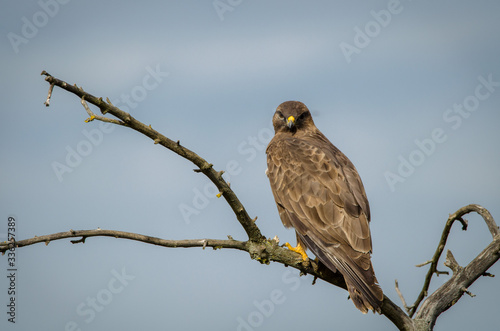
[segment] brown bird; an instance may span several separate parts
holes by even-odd
[[[267,172],[280,217],[285,227],[292,227],[296,230],[297,244],[295,248],[286,243],[287,247],[301,254],[304,260],[308,258],[303,248],[310,249],[323,264],[334,272],[339,271],[344,277],[350,297],[356,307],[364,313],[370,309],[379,313],[383,298],[383,293],[375,276],[370,257],[372,250],[372,244],[369,225],[370,217],[369,205],[361,179],[356,169],[349,159],[326,138],[316,127],[308,109],[303,103],[296,101],[287,101],[278,106],[273,118],[275,135],[266,149],[268,168]]]

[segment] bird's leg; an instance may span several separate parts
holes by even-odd
[[[292,247],[287,241],[285,244],[285,245],[288,249],[297,253],[299,253],[302,257],[304,261],[308,261],[309,259],[304,249],[300,243],[298,243],[296,247]]]

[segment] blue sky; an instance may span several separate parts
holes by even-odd
[[[39,74],[44,70],[97,96],[108,97],[143,122],[199,153],[220,170],[226,170],[233,189],[267,237],[279,236],[281,242],[296,240],[293,231],[282,228],[266,176],[265,147],[271,136],[271,119],[277,105],[289,99],[305,102],[322,132],[354,162],[365,184],[372,212],[373,265],[385,294],[399,304],[393,281],[397,279],[408,303],[415,301],[427,269],[413,267],[431,258],[448,215],[470,202],[484,205],[498,220],[500,191],[500,130],[499,2],[491,1],[367,1],[226,1],[80,1],[44,0],[4,3],[0,15],[0,94],[2,102],[0,128],[0,233],[6,234],[8,216],[15,216],[17,239],[76,229],[114,229],[174,239],[235,237],[244,241],[245,235],[224,200],[214,198],[214,188],[205,177],[192,171],[193,165],[129,129],[101,127],[98,122],[84,123],[87,116],[76,97],[56,88],[49,109],[44,106],[48,85]],[[347,299],[347,292],[320,282],[311,287],[312,278],[277,264],[261,265],[244,253],[230,250],[168,249],[111,238],[90,238],[85,244],[73,245],[67,240],[17,249],[17,324],[6,321],[8,278],[0,276],[1,329],[94,330],[151,328],[156,329],[298,330],[306,328],[320,330],[393,329],[386,317],[360,314]],[[466,296],[438,319],[436,330],[498,328],[497,310],[500,291],[497,278],[483,278],[469,288],[476,298]],[[471,214],[468,232],[453,228],[448,247],[461,265],[467,265],[492,239],[480,217]],[[449,279],[442,276],[433,278],[432,291]],[[6,257],[1,258],[0,267],[7,274]],[[489,270],[500,275],[499,264]],[[182,214],[186,206],[195,213]]]

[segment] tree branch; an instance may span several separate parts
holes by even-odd
[[[182,146],[179,141],[176,142],[166,137],[155,130],[137,120],[129,114],[114,106],[108,99],[105,103],[102,98],[98,98],[84,91],[82,88],[75,85],[71,85],[50,75],[45,70],[41,74],[46,76],[45,80],[51,84],[57,86],[78,96],[82,101],[85,107],[85,100],[98,107],[103,115],[108,113],[121,120],[121,123],[112,123],[123,125],[141,133],[153,140],[155,144],[159,144],[167,148],[195,164],[216,186],[222,194],[232,209],[240,223],[246,232],[250,240],[256,241],[260,241],[264,239],[260,231],[226,181],[222,177],[223,171],[218,172],[213,169],[213,165],[208,163],[206,160],[187,148]],[[93,119],[90,113],[91,118],[86,122],[96,119],[103,120],[103,118],[94,116]],[[50,99],[50,93],[45,104],[48,106]],[[107,122],[112,122],[112,119],[106,119]]]
[[[466,230],[468,225],[467,221],[462,216],[471,212],[475,212],[482,216],[487,225],[490,232],[493,238],[499,234],[499,229],[490,213],[484,208],[476,204],[471,204],[461,208],[454,213],[450,215],[446,223],[435,253],[431,260],[417,266],[419,267],[431,263],[429,270],[425,278],[423,287],[414,304],[409,307],[409,316],[413,317],[418,307],[424,298],[427,296],[432,276],[435,274],[442,274],[446,272],[437,271],[437,265],[446,244],[451,228],[455,221],[460,221],[462,225],[462,230]]]
[[[261,263],[268,264],[272,261],[300,270],[302,274],[310,274],[325,281],[342,288],[347,289],[343,278],[340,274],[331,272],[330,270],[314,261],[303,261],[301,255],[286,248],[279,245],[279,239],[270,239],[257,242],[253,241],[238,241],[229,236],[227,240],[217,239],[198,239],[170,240],[134,233],[112,230],[106,230],[98,228],[93,230],[73,230],[35,237],[18,241],[13,240],[9,241],[0,242],[0,251],[2,255],[8,250],[12,248],[18,248],[32,245],[40,243],[47,245],[53,241],[71,238],[81,238],[77,240],[71,240],[72,244],[85,243],[86,239],[92,237],[111,237],[132,240],[154,245],[172,248],[189,248],[200,247],[204,249],[207,247],[211,247],[215,249],[234,249],[248,252],[251,258],[257,260]]]
[[[432,329],[439,315],[455,304],[463,295],[472,284],[481,276],[483,276],[492,265],[497,262],[500,256],[500,235],[497,235],[491,243],[474,259],[465,267],[460,269],[444,284],[425,300],[421,308],[416,315],[414,319],[419,319],[427,321]]]
[[[39,243],[44,243],[47,245],[52,241],[70,238],[82,238],[79,240],[72,240],[71,243],[84,243],[86,238],[101,236],[119,238],[132,240],[165,247],[170,247],[174,248],[181,247],[187,248],[194,247],[211,247],[215,249],[220,248],[228,248],[242,250],[246,250],[246,242],[239,241],[231,239],[227,240],[207,239],[170,240],[133,233],[113,230],[106,230],[98,228],[94,230],[70,230],[65,232],[61,232],[48,235],[38,236],[28,239],[12,242],[0,242],[0,251],[3,255],[11,246],[20,247],[28,246]]]
[[[323,265],[312,260],[306,262],[302,260],[301,255],[286,248],[279,245],[279,239],[269,239],[258,242],[252,241],[239,241],[231,238],[227,240],[215,239],[202,239],[168,240],[145,235],[127,232],[111,230],[98,229],[92,230],[73,230],[35,237],[18,241],[0,242],[0,251],[2,255],[8,250],[13,247],[19,248],[40,243],[47,245],[53,241],[71,238],[81,238],[77,240],[71,240],[72,244],[85,243],[87,238],[103,236],[132,240],[154,245],[172,248],[178,248],[211,247],[214,249],[235,249],[248,252],[251,258],[256,260],[264,264],[269,264],[271,261],[295,268],[305,275],[310,274],[331,284],[346,290],[346,285],[344,279],[341,274],[333,272]],[[402,330],[411,330],[412,321],[402,310],[387,297],[384,296],[382,310],[382,314],[387,316],[397,326]]]
[[[475,204],[471,204],[461,208],[449,216],[436,251],[431,261],[431,266],[426,277],[422,291],[411,309],[410,318],[415,312],[418,306],[427,292],[432,276],[436,271],[436,267],[439,259],[443,251],[453,223],[457,220],[461,222],[464,230],[467,228],[467,223],[462,216],[471,212],[475,212],[482,216],[493,238],[492,242],[474,259],[465,267],[459,266],[452,254],[448,249],[447,258],[444,264],[452,269],[453,273],[452,277],[429,297],[424,302],[421,308],[415,316],[415,321],[421,321],[425,328],[421,330],[432,330],[439,315],[455,304],[467,290],[471,284],[481,276],[487,274],[486,272],[500,257],[500,232],[498,227],[490,213],[483,207]]]

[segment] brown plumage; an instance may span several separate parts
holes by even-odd
[[[343,275],[351,298],[356,307],[364,313],[370,309],[379,312],[383,298],[383,293],[377,282],[370,258],[372,247],[369,225],[370,217],[369,205],[361,179],[351,161],[326,138],[315,126],[309,111],[303,103],[296,101],[287,101],[278,106],[273,118],[275,135],[267,147],[267,172],[281,219],[285,227],[293,227],[296,231],[298,243],[310,249],[324,265],[334,272],[338,271]]]

